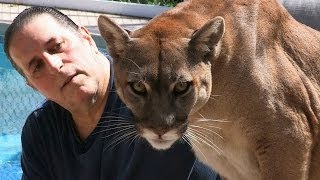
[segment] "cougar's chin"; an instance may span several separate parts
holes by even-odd
[[[173,145],[176,140],[169,140],[153,139],[147,139],[147,140],[151,145],[154,148],[158,150],[164,150],[168,149]]]
[[[158,150],[165,150],[170,148],[180,137],[176,130],[170,130],[165,133],[160,135],[156,133],[152,130],[145,128],[142,131],[141,136],[145,138],[151,145],[154,148]]]

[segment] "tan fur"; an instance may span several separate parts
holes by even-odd
[[[320,33],[294,20],[276,0],[189,0],[151,20],[146,26],[129,34],[106,17],[99,17],[99,26],[101,34],[106,40],[115,64],[115,81],[119,95],[132,111],[136,119],[136,128],[142,132],[147,127],[159,135],[164,134],[170,130],[177,130],[178,137],[188,137],[198,158],[220,173],[224,178],[237,180],[274,179],[284,180],[301,179],[315,180],[320,178],[320,135],[319,131],[320,105]],[[192,81],[192,89],[183,96],[176,98],[178,102],[168,103],[171,97],[164,95],[171,90],[169,85],[175,86],[176,82],[170,79],[182,76]],[[127,71],[138,74],[142,77],[148,93],[145,97],[134,96],[128,89],[127,81],[138,79]],[[183,121],[183,111],[187,113],[187,120]]]

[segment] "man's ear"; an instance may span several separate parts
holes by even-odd
[[[37,90],[27,78],[26,80],[26,84],[33,89],[37,91]]]
[[[88,40],[89,44],[93,47],[96,53],[99,51],[96,45],[96,44],[87,28],[86,28],[82,26],[81,27],[80,25],[79,30],[83,38],[86,38],[84,39]]]

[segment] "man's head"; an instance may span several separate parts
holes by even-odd
[[[29,85],[41,93],[49,99],[54,101],[72,112],[76,111],[75,108],[79,108],[79,106],[90,105],[100,96],[104,96],[106,89],[105,85],[108,78],[108,62],[99,52],[90,34],[86,28],[77,26],[67,17],[58,11],[51,8],[39,7],[33,7],[22,12],[13,22],[6,33],[5,42],[5,51],[18,71],[25,77]]]
[[[34,18],[40,15],[46,14],[51,16],[53,18],[62,26],[76,32],[79,28],[79,26],[73,22],[70,18],[59,11],[53,8],[47,7],[40,7],[36,6],[34,7],[28,8],[21,12],[13,21],[6,31],[4,39],[4,50],[8,58],[14,67],[21,75],[25,77],[24,73],[21,70],[16,64],[13,60],[9,52],[9,49],[12,38],[15,34],[17,32],[25,25],[30,22]]]

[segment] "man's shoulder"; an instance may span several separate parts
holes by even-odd
[[[55,117],[60,114],[67,110],[65,110],[59,105],[52,101],[48,100],[47,99],[44,103],[31,112],[27,118],[26,123],[30,123],[34,121],[39,121],[46,117],[47,120],[48,116],[50,120],[51,118],[49,117]]]
[[[26,136],[26,134],[35,133],[45,132],[49,130],[49,129],[56,128],[60,123],[61,125],[61,117],[69,117],[65,115],[69,112],[57,104],[52,101],[48,100],[34,110],[33,110],[27,118],[22,130],[22,137]]]

